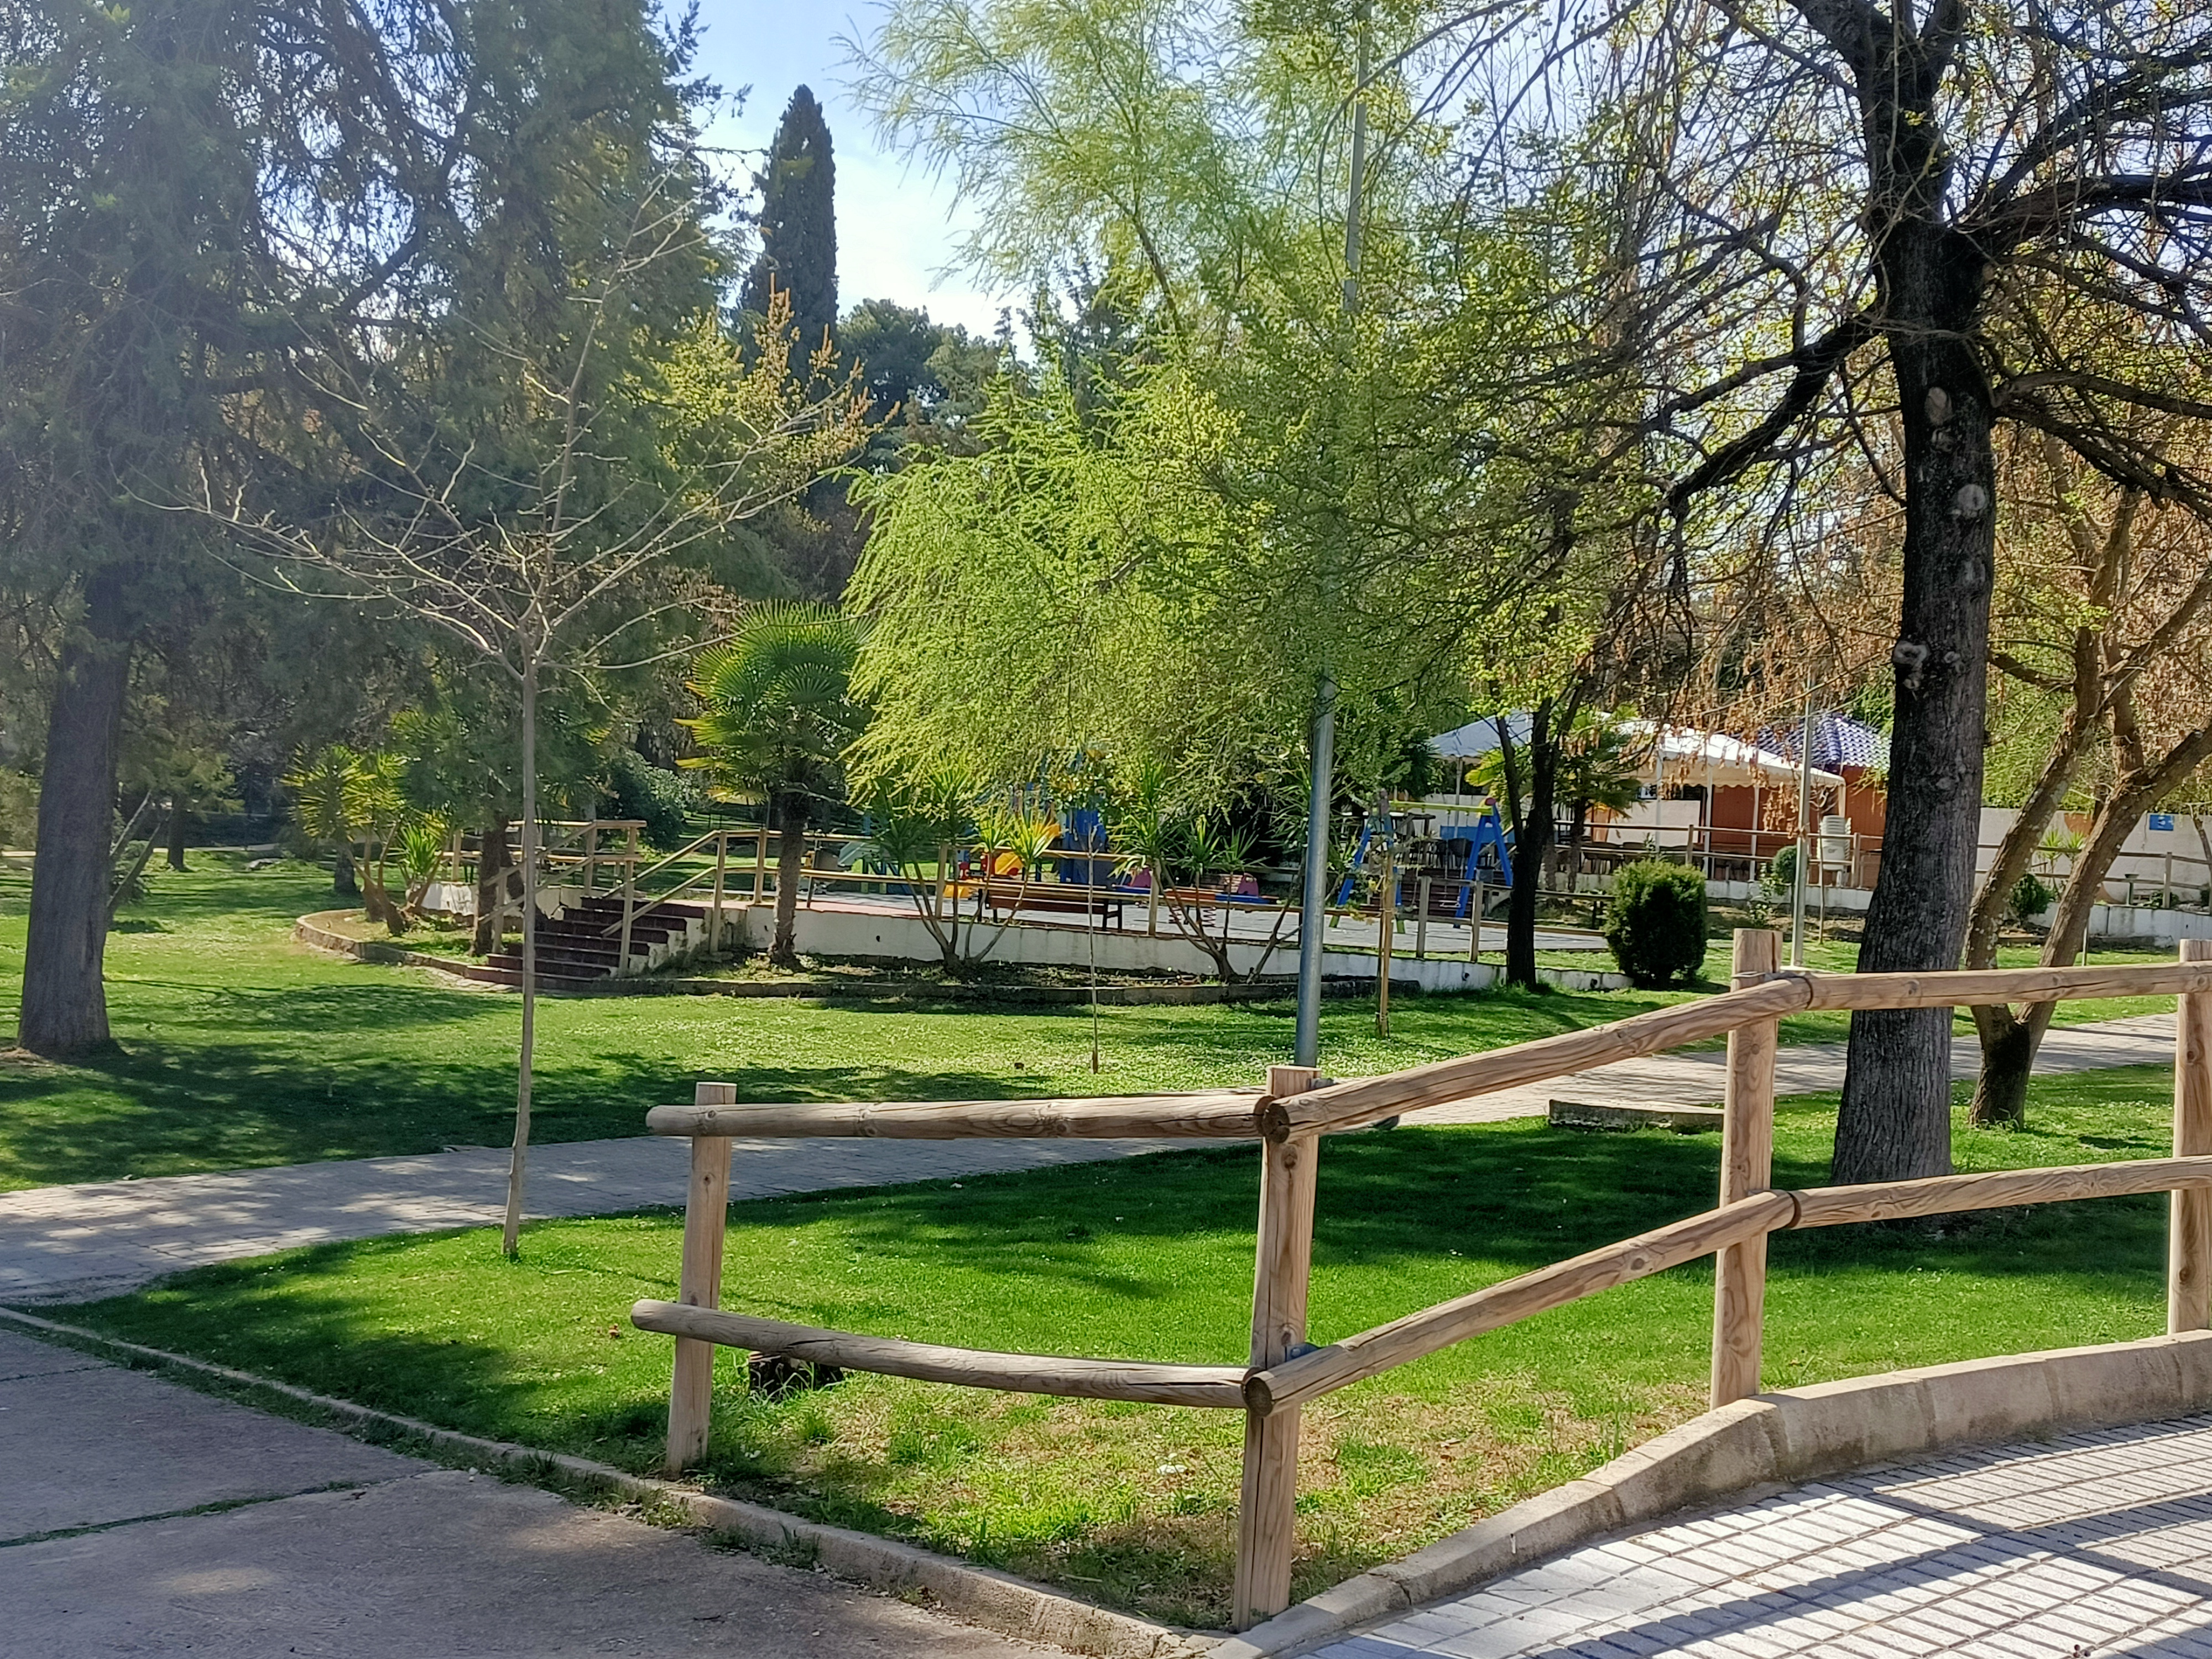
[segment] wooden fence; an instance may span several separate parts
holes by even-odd
[[[1779,1231],[2130,1194],[2171,1192],[2168,1329],[2182,1333],[2212,1324],[2212,940],[2184,940],[2176,964],[1852,975],[1778,970],[1778,934],[1747,929],[1735,933],[1730,992],[1595,1028],[1366,1079],[1328,1084],[1306,1068],[1271,1066],[1264,1090],[1099,1099],[738,1105],[730,1083],[701,1083],[694,1104],[649,1112],[651,1131],[692,1139],[678,1302],[639,1301],[633,1324],[677,1337],[666,1462],[682,1469],[707,1447],[714,1344],[787,1355],[851,1369],[992,1389],[1243,1410],[1246,1434],[1232,1607],[1241,1629],[1287,1606],[1292,1563],[1297,1457],[1302,1404],[1482,1333],[1711,1254],[1717,1258],[1710,1397],[1716,1407],[1756,1393],[1759,1382],[1767,1236]],[[992,1352],[860,1335],[734,1314],[718,1308],[732,1137],[860,1137],[921,1139],[1061,1136],[1259,1141],[1261,1150],[1255,1290],[1247,1364],[1204,1366]],[[1308,1344],[1305,1316],[1322,1139],[1393,1116],[1725,1035],[1728,1042],[1722,1167],[1716,1208],[1321,1346]],[[2146,994],[2178,994],[2173,1157],[1789,1191],[1771,1187],[1778,1022],[1800,1010],[1923,1007]]]

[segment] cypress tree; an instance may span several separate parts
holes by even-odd
[[[803,374],[805,362],[834,330],[837,314],[836,256],[834,202],[835,172],[830,136],[820,106],[807,86],[798,86],[780,122],[763,169],[755,179],[763,197],[759,219],[762,247],[744,284],[741,303],[749,312],[766,315],[772,289],[787,293],[796,329],[793,371]]]

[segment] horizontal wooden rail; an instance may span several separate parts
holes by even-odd
[[[639,1328],[858,1370],[970,1387],[1060,1396],[1222,1408],[1243,1407],[1245,1367],[1189,1365],[994,1352],[867,1336],[648,1298],[633,1305],[630,1322]]]
[[[1718,1036],[1745,1023],[1803,1010],[1810,1005],[1809,975],[1786,975],[1750,988],[1641,1014],[1605,1025],[1437,1062],[1380,1078],[1345,1082],[1267,1105],[1261,1122],[1271,1139],[1315,1130],[1348,1128],[1426,1107],[1445,1104]]]
[[[909,1103],[789,1103],[729,1106],[670,1105],[653,1108],[646,1115],[648,1130],[658,1134],[769,1138],[871,1138],[934,1139],[981,1138],[1068,1138],[1257,1139],[1261,1133],[1257,1112],[1268,1097],[1252,1091],[1214,1091],[1184,1094],[1088,1098]]]
[[[1896,1219],[1949,1212],[2212,1187],[2212,1155],[1948,1176],[1888,1182],[1816,1188],[1778,1194],[1795,1200],[1797,1213],[1781,1225],[1798,1229]]]
[[[1967,1174],[1863,1185],[1766,1192],[1415,1312],[1253,1375],[1247,1382],[1247,1406],[1263,1411],[1288,1407],[1395,1368],[1472,1336],[1503,1327],[1769,1232],[1904,1218],[1959,1212],[2212,1187],[2212,1155]]]
[[[2197,993],[2212,989],[2212,963],[2176,962],[2150,964],[1906,973],[1804,975],[1814,988],[1808,1007],[1822,1010],[1948,1006]]]
[[[1315,1348],[1248,1378],[1245,1399],[1249,1408],[1263,1412],[1283,1409],[1396,1367],[1466,1339],[1673,1267],[1788,1224],[1796,1210],[1790,1194],[1769,1192],[1674,1223],[1408,1315],[1325,1347]]]
[[[1383,1077],[1343,1083],[1266,1106],[1261,1125],[1271,1139],[1298,1133],[1349,1129],[1382,1118],[1448,1103],[1706,1040],[1757,1020],[1805,1011],[1920,1007],[2212,992],[2212,963],[2178,963],[2064,969],[1845,975],[1785,972],[1750,987],[1590,1029],[1449,1060]]]

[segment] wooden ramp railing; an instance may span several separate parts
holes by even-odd
[[[691,1465],[708,1446],[714,1345],[807,1358],[851,1369],[968,1386],[1065,1396],[1241,1409],[1247,1421],[1232,1609],[1241,1629],[1287,1606],[1292,1564],[1299,1408],[1304,1403],[1478,1334],[1707,1255],[1717,1257],[1710,1401],[1717,1407],[1756,1393],[1759,1379],[1767,1237],[1780,1231],[2130,1194],[2172,1193],[2167,1328],[2175,1333],[2212,1328],[2212,940],[2185,940],[2175,964],[1848,976],[1777,969],[1778,936],[1763,929],[1735,933],[1733,989],[1721,995],[1585,1030],[1368,1079],[1327,1084],[1307,1068],[1271,1066],[1264,1090],[1082,1100],[738,1105],[730,1083],[700,1083],[693,1105],[655,1108],[647,1120],[653,1133],[690,1137],[692,1158],[678,1302],[637,1302],[633,1324],[677,1337],[666,1458],[672,1470]],[[732,1138],[880,1137],[927,1139],[1061,1136],[1260,1141],[1262,1153],[1249,1362],[1236,1367],[1001,1353],[885,1339],[729,1313],[718,1309]],[[1715,1209],[1472,1292],[1318,1347],[1307,1343],[1305,1322],[1321,1138],[1379,1120],[1724,1034],[1728,1041],[1721,1178]],[[2178,996],[2173,1157],[1790,1191],[1771,1187],[1776,1060],[1780,1017],[1802,1009],[1920,1007],[2150,994]]]

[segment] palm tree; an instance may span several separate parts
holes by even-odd
[[[759,794],[767,805],[769,826],[778,833],[775,928],[769,961],[780,966],[796,967],[795,916],[805,835],[817,811],[842,786],[842,757],[866,724],[866,710],[849,696],[849,678],[862,638],[862,624],[833,606],[814,602],[769,604],[756,610],[732,639],[701,654],[690,686],[704,706],[699,718],[684,722],[695,733],[704,753],[683,763],[705,770],[722,787]]]

